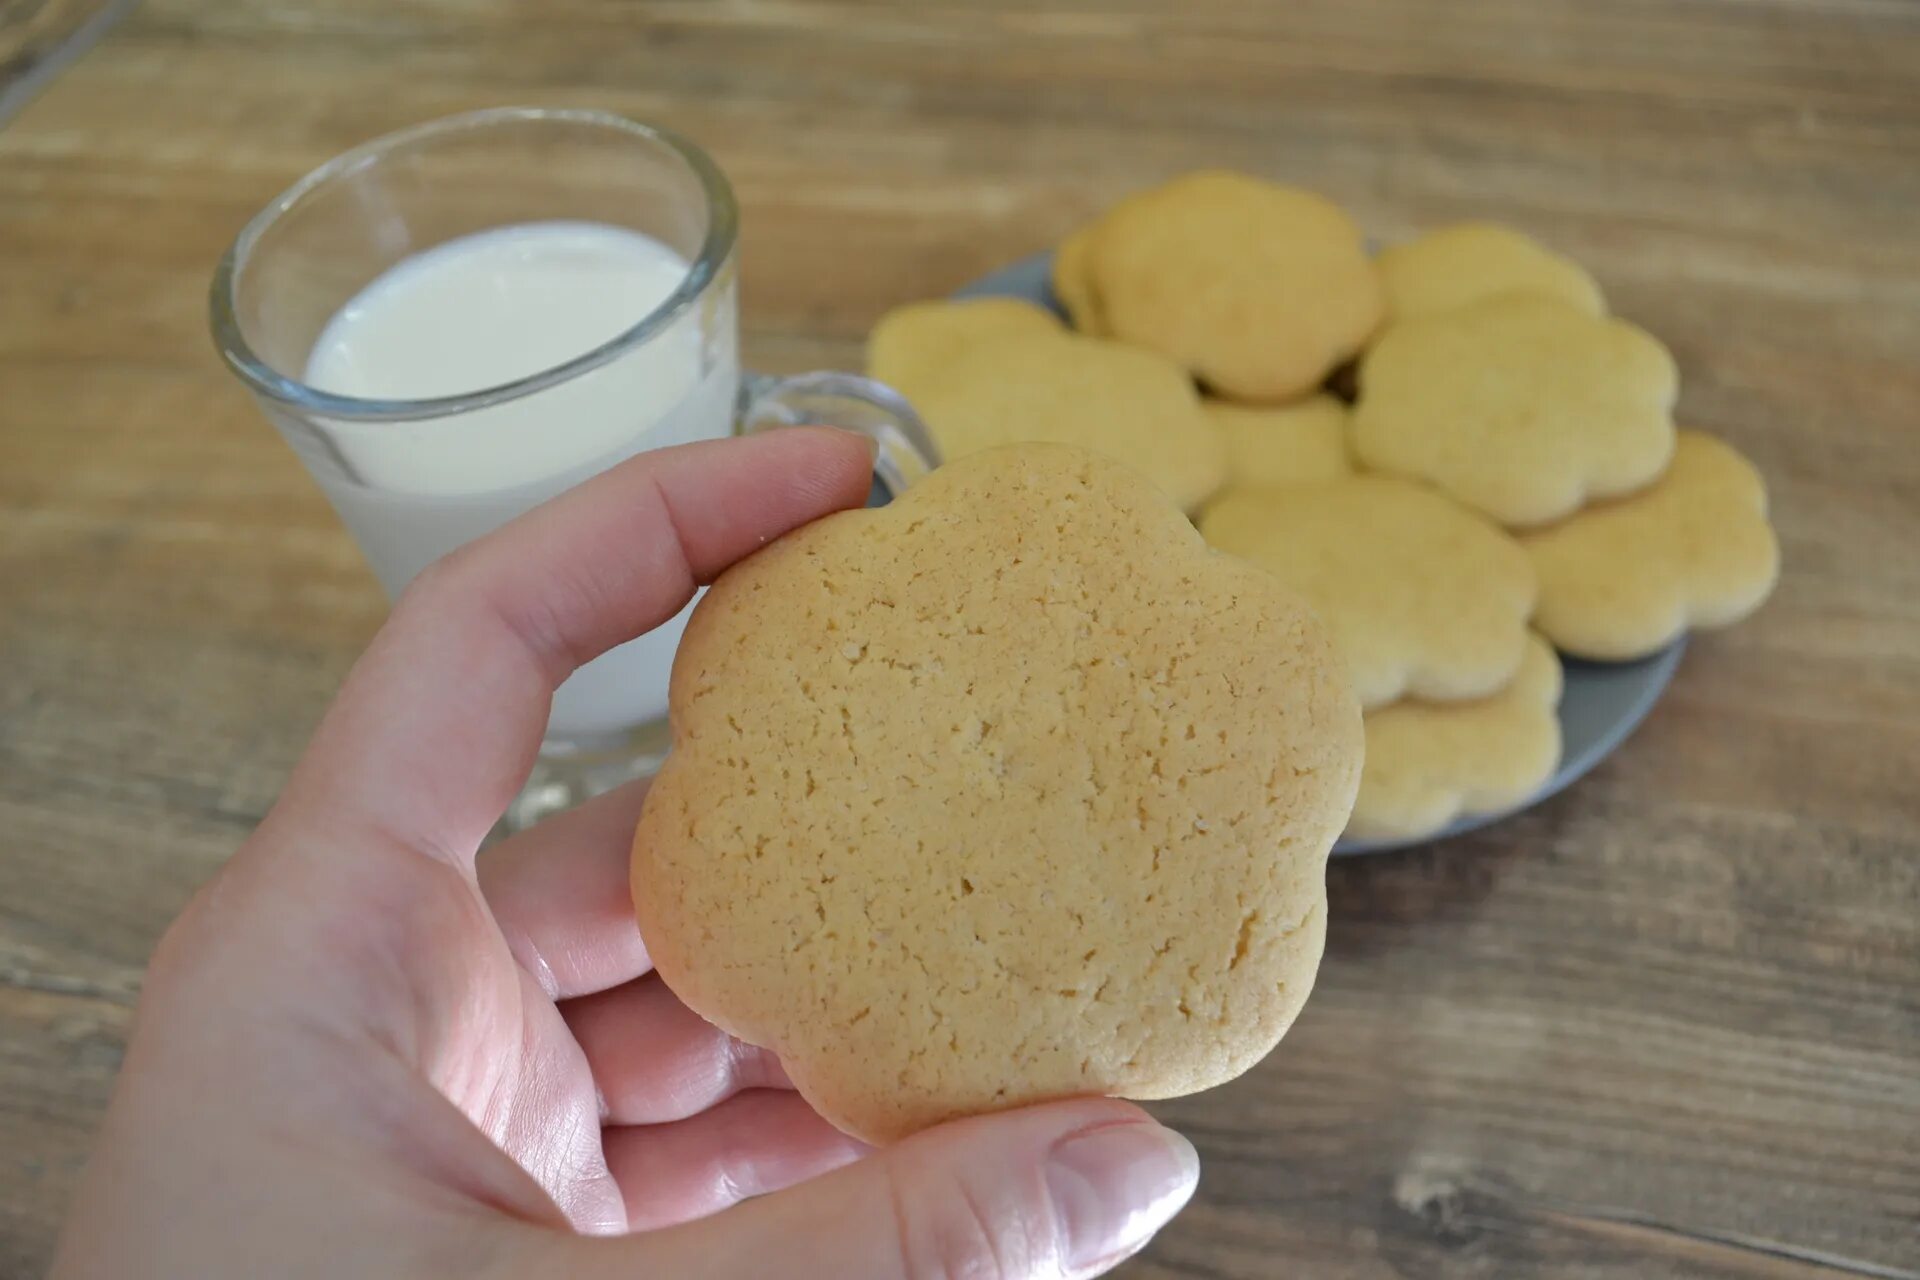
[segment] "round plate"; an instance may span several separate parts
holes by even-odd
[[[1502,811],[1466,815],[1431,836],[1416,839],[1362,840],[1343,838],[1333,849],[1336,854],[1374,853],[1421,844],[1480,828],[1554,795],[1591,770],[1625,740],[1651,710],[1671,680],[1685,648],[1684,637],[1657,654],[1635,662],[1604,664],[1565,659],[1565,690],[1558,710],[1563,740],[1562,762],[1552,777],[1527,802]],[[1008,296],[1035,302],[1065,316],[1049,285],[1050,254],[1039,254],[1004,267],[958,290],[957,297]]]

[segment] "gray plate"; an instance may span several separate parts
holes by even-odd
[[[1565,691],[1559,710],[1563,741],[1563,760],[1557,771],[1535,795],[1511,809],[1462,817],[1435,835],[1417,840],[1341,840],[1334,849],[1335,854],[1373,853],[1411,846],[1477,829],[1548,798],[1580,778],[1618,747],[1646,717],[1669,683],[1685,649],[1684,638],[1659,653],[1634,663],[1604,664],[1565,660]],[[958,297],[1011,296],[1038,303],[1064,314],[1048,283],[1051,254],[1041,254],[1009,265],[959,290]]]

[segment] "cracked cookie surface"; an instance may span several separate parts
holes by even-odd
[[[675,665],[671,698],[676,748],[653,787],[634,843],[633,884],[641,927],[660,975],[693,1009],[739,1037],[777,1051],[800,1092],[833,1123],[862,1138],[884,1142],[955,1116],[1077,1094],[1162,1098],[1217,1085],[1250,1067],[1280,1039],[1305,1000],[1322,950],[1325,863],[1358,789],[1362,744],[1359,708],[1326,632],[1300,599],[1260,570],[1208,550],[1176,508],[1134,473],[1079,449],[1035,444],[979,453],[942,468],[886,509],[835,514],[782,539],[722,576],[695,611]]]

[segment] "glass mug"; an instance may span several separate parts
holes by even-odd
[[[938,464],[937,450],[909,406],[886,386],[852,375],[820,372],[781,380],[741,375],[738,361],[736,206],[728,181],[703,150],[665,130],[600,112],[511,108],[473,112],[392,134],[342,155],[303,178],[247,224],[219,265],[211,288],[211,326],[221,352],[331,501],[391,597],[434,559],[640,451],[793,424],[824,423],[861,430],[878,440],[875,493],[883,501]],[[665,752],[668,675],[687,612],[585,665],[556,691],[539,765],[505,819],[514,828],[657,767]],[[557,270],[547,312],[515,317],[513,332],[472,330],[473,317],[530,255]],[[582,312],[609,311],[585,349],[553,348]],[[404,276],[412,279],[412,313],[370,302]],[[620,314],[620,300],[649,280],[661,299],[638,314]],[[404,398],[344,393],[374,376],[409,387]],[[476,352],[507,340],[518,369]],[[476,363],[506,376],[472,379]]]

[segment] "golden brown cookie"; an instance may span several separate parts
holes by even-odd
[[[1050,283],[1055,296],[1066,310],[1075,329],[1090,336],[1106,336],[1108,331],[1091,275],[1090,248],[1098,223],[1089,223],[1070,234],[1057,248],[1050,269]]]
[[[1216,399],[1203,400],[1203,409],[1221,430],[1228,449],[1228,485],[1250,488],[1277,488],[1329,482],[1353,473],[1346,442],[1348,407],[1333,396],[1320,394],[1290,405],[1270,407],[1240,405]]]
[[[1382,251],[1375,259],[1386,291],[1389,315],[1396,321],[1434,314],[1504,293],[1519,293],[1556,298],[1591,316],[1603,315],[1606,307],[1599,287],[1587,270],[1512,228],[1484,222],[1468,222],[1445,227]]]
[[[1363,346],[1381,322],[1385,306],[1378,276],[1364,252],[1358,228],[1341,208],[1319,195],[1229,172],[1203,170],[1129,198],[1106,215],[1088,249],[1092,281],[1107,325],[1116,337],[1163,352],[1223,395],[1246,401],[1281,402],[1315,390],[1330,370]]]
[[[1346,833],[1356,839],[1418,839],[1438,832],[1460,816],[1500,812],[1524,803],[1550,779],[1561,757],[1561,734],[1556,710],[1562,688],[1562,667],[1550,646],[1535,634],[1528,639],[1522,663],[1513,681],[1498,693],[1473,701],[1442,703],[1406,700],[1370,712],[1365,716],[1366,757],[1361,786]]]
[[[1002,445],[1032,441],[1060,443],[1093,449],[1149,477],[1184,510],[1193,510],[1221,487],[1226,474],[1226,447],[1217,427],[1202,411],[1193,385],[1179,369],[1158,354],[1115,342],[1063,333],[1054,335],[1004,335],[972,345],[948,363],[916,380],[908,394],[948,460]]]
[[[1351,434],[1355,458],[1362,467],[1428,480],[1459,500],[1509,526],[1533,526],[1567,515],[1591,498],[1624,494],[1654,481],[1672,456],[1677,370],[1667,350],[1643,331],[1622,321],[1595,318],[1557,300],[1509,293],[1439,314],[1393,324],[1362,358]]]
[[[1682,430],[1668,472],[1653,485],[1629,497],[1591,506],[1555,525],[1522,536],[1522,543],[1540,576],[1541,592],[1535,625],[1563,651],[1588,659],[1615,661],[1646,656],[1666,646],[1687,629],[1725,626],[1749,616],[1768,597],[1779,573],[1779,548],[1768,520],[1765,486],[1755,467],[1732,447],[1706,433]]]
[[[1262,572],[1208,550],[1179,511],[1133,472],[1078,449],[1025,445],[952,461],[886,508],[834,514],[781,539],[722,575],[692,614],[670,684],[674,750],[649,793],[634,843],[633,888],[641,928],[659,974],[692,1009],[743,1040],[775,1050],[801,1093],[834,1124],[866,1140],[887,1141],[956,1116],[1082,1093],[1154,1099],[1204,1089],[1246,1070],[1278,1041],[1306,999],[1323,944],[1325,858],[1348,813],[1360,774],[1361,715],[1326,633],[1301,600]]]
[[[1423,486],[1389,477],[1360,475],[1330,484],[1274,491],[1232,490],[1207,507],[1198,526],[1210,544],[1264,568],[1307,598],[1331,628],[1365,707],[1372,709],[1405,697],[1451,700],[1485,697],[1509,683],[1521,663],[1536,590],[1533,571],[1524,552],[1506,533],[1478,515]]]
[[[972,299],[920,302],[897,307],[881,317],[870,333],[867,346],[867,375],[900,391],[910,399],[926,376],[982,341],[1009,335],[1022,337],[1053,336],[1064,330],[1051,311],[1017,298],[989,297]]]

